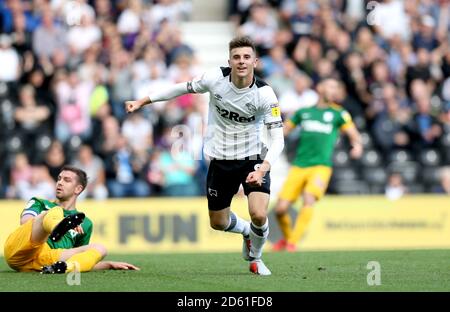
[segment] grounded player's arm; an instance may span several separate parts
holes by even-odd
[[[125,105],[127,113],[130,113],[135,111],[146,105],[154,102],[170,100],[179,96],[189,93],[195,93],[192,87],[192,82],[184,82],[182,83],[174,84],[168,88],[158,91],[152,93],[151,95],[138,100],[132,101],[126,101]]]
[[[109,261],[99,261],[93,268],[93,270],[140,270],[140,268],[133,265],[125,262]]]
[[[343,131],[348,137],[352,148],[351,149],[350,154],[352,158],[360,158],[362,154],[363,150],[363,146],[361,136],[359,132],[355,126],[351,126],[343,128]]]

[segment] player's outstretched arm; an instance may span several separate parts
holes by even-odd
[[[125,262],[109,261],[99,261],[93,268],[93,270],[140,270],[140,268],[133,265]]]
[[[355,159],[357,159],[361,157],[363,152],[363,148],[361,136],[359,132],[356,127],[352,126],[354,127],[349,127],[344,130],[344,133],[348,136],[350,143],[352,147],[350,152],[350,156]]]
[[[131,100],[125,102],[125,108],[127,113],[131,113],[141,108],[146,105],[154,102],[170,100],[179,96],[189,93],[194,93],[190,82],[184,82],[182,83],[175,84],[163,90],[157,91],[153,93],[149,96],[138,100]]]

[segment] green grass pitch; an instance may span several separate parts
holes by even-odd
[[[310,291],[450,291],[450,250],[425,250],[397,251],[363,251],[276,253],[265,253],[264,259],[273,274],[267,277],[255,276],[249,273],[247,264],[238,253],[210,254],[163,254],[131,255],[110,255],[106,259],[128,261],[141,267],[141,271],[132,272],[120,271],[100,271],[81,274],[81,285],[67,286],[65,275],[42,275],[35,273],[17,273],[10,270],[2,257],[0,261],[0,291],[151,291],[184,292],[189,291],[234,292],[287,291],[291,292]],[[367,276],[370,271],[367,267],[368,261],[378,261],[381,267],[381,286],[371,286],[367,285]]]

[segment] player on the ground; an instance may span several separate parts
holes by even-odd
[[[229,67],[222,67],[206,73],[200,78],[187,82],[176,84],[167,90],[152,93],[150,96],[136,101],[125,102],[127,112],[131,113],[145,105],[154,102],[168,100],[187,93],[210,93],[208,126],[205,141],[204,153],[211,158],[207,179],[207,195],[211,228],[219,230],[242,234],[244,239],[243,246],[243,257],[250,262],[250,271],[255,274],[270,275],[270,270],[266,267],[261,259],[263,247],[269,232],[267,213],[270,190],[270,181],[269,170],[284,148],[284,141],[280,111],[275,93],[267,84],[255,77],[254,71],[257,61],[254,43],[247,37],[237,37],[229,43]],[[242,219],[230,210],[230,202],[242,183],[247,200],[251,223]],[[263,124],[267,126],[270,136],[269,150],[264,158],[261,154],[263,149],[262,136]]]
[[[300,139],[296,155],[280,194],[275,210],[276,216],[284,237],[272,246],[274,251],[284,250],[295,251],[297,242],[301,239],[311,219],[314,205],[325,194],[332,172],[332,156],[335,144],[340,130],[348,136],[352,147],[350,154],[353,159],[361,157],[363,149],[359,132],[353,123],[350,114],[334,102],[339,91],[340,86],[337,80],[329,78],[320,82],[317,87],[319,95],[319,101],[314,107],[300,109],[285,123],[284,132],[286,136],[297,126],[301,126]],[[292,229],[291,220],[287,210],[301,195],[303,196],[303,203]]]
[[[34,197],[30,200],[21,215],[20,226],[7,238],[4,248],[5,260],[12,269],[22,272],[31,271],[40,271],[45,274],[62,273],[75,271],[82,272],[93,270],[119,269],[130,270],[139,270],[135,266],[124,262],[106,261],[101,261],[106,255],[106,248],[100,244],[89,244],[93,225],[84,213],[76,211],[76,202],[77,198],[87,185],[87,177],[85,172],[75,167],[69,166],[64,166],[59,174],[56,186],[56,200],[51,201]]]

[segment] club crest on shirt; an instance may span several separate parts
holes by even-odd
[[[222,101],[222,96],[216,93],[215,95],[214,93],[214,98],[218,101]]]
[[[323,116],[323,120],[326,122],[331,122],[333,119],[333,114],[330,112],[325,112]]]
[[[252,114],[256,112],[257,110],[256,106],[254,104],[250,103],[246,103],[245,105],[250,113]]]

